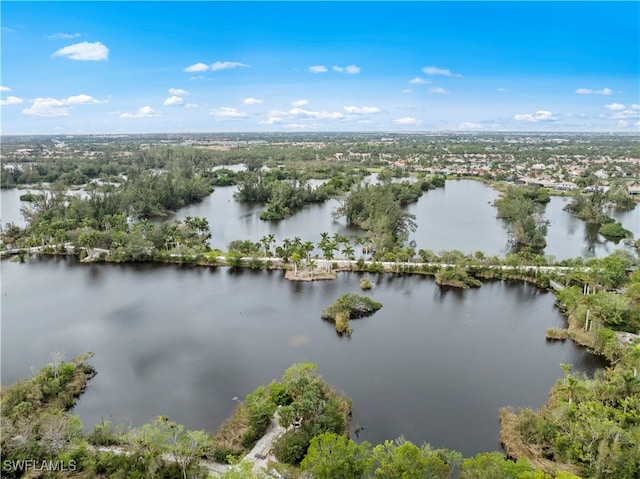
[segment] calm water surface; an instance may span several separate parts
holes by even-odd
[[[457,249],[466,253],[481,251],[488,255],[503,256],[511,250],[504,221],[495,218],[497,212],[493,204],[499,193],[483,183],[470,180],[453,181],[446,181],[446,187],[428,191],[414,204],[408,206],[407,210],[416,215],[417,229],[409,238],[415,242],[417,248],[429,249],[436,252]],[[349,236],[363,235],[359,229],[347,227],[344,218],[337,220],[333,218],[332,212],[340,204],[338,200],[330,200],[322,204],[308,206],[287,220],[275,223],[259,220],[262,205],[249,205],[235,202],[233,198],[234,187],[220,188],[200,203],[181,209],[174,217],[181,219],[189,215],[206,217],[211,225],[213,246],[224,250],[231,240],[246,239],[258,241],[265,235],[272,233],[279,240],[300,236],[303,241],[319,241],[321,232],[338,233]],[[606,240],[583,221],[562,210],[568,199],[561,197],[552,197],[545,210],[545,218],[551,222],[544,254],[553,255],[559,260],[580,256],[591,257],[596,256],[601,257],[625,247]],[[638,237],[640,233],[640,207],[628,212],[613,211],[609,213]]]
[[[429,249],[436,252],[457,249],[466,253],[481,251],[488,255],[503,256],[511,250],[504,221],[496,219],[496,210],[492,203],[500,194],[483,183],[471,180],[451,181],[446,182],[446,187],[430,191],[424,194],[417,203],[408,206],[408,211],[416,215],[417,229],[409,238],[415,242],[417,248]],[[187,216],[199,216],[207,218],[211,227],[213,246],[224,250],[231,241],[240,239],[258,241],[265,235],[272,234],[280,241],[298,236],[304,241],[319,242],[321,232],[338,233],[352,237],[364,234],[359,229],[346,226],[344,218],[336,220],[331,214],[341,203],[337,200],[329,200],[322,204],[309,205],[288,219],[280,222],[266,222],[259,219],[260,212],[264,209],[263,205],[239,203],[232,197],[237,187],[220,187],[201,202],[184,208],[164,219],[183,219]],[[623,245],[608,241],[591,226],[562,209],[570,199],[561,197],[552,197],[550,203],[546,205],[545,216],[550,222],[545,253],[559,260],[578,256],[591,257],[603,257],[618,249],[628,249]],[[13,222],[21,226],[25,223],[19,211],[24,202],[19,202],[19,197],[25,190],[0,190],[2,205],[2,224]],[[609,214],[635,234],[635,238],[640,237],[640,207],[629,212],[611,210]],[[375,181],[372,176],[367,181]]]
[[[428,278],[389,275],[372,277],[376,285],[368,294],[385,306],[373,316],[353,322],[352,338],[337,337],[333,325],[320,319],[320,311],[344,292],[358,292],[360,275],[345,272],[332,282],[292,283],[283,279],[281,272],[256,271],[150,265],[79,264],[70,258],[31,258],[24,264],[2,261],[2,384],[30,376],[32,368],[48,363],[51,351],[66,350],[67,359],[88,349],[97,353],[92,362],[99,372],[75,409],[87,428],[104,419],[137,425],[163,414],[190,427],[215,431],[234,408],[233,396],[242,396],[277,377],[294,361],[316,361],[324,378],[354,399],[353,424],[367,427],[359,437],[374,443],[404,435],[409,440],[460,450],[467,455],[497,448],[499,408],[506,405],[538,407],[545,402],[551,385],[562,375],[558,363],[573,363],[578,370],[592,372],[603,363],[571,343],[547,343],[544,337],[547,327],[562,327],[565,321],[553,305],[553,296],[523,283],[491,282],[476,290],[442,290]]]
[[[360,437],[374,443],[402,435],[411,440],[459,450],[467,455],[498,448],[498,409],[505,405],[538,407],[545,402],[551,385],[562,375],[558,363],[572,363],[580,370],[592,372],[603,363],[570,343],[547,343],[544,338],[546,328],[563,326],[564,320],[553,305],[553,296],[521,283],[486,283],[476,291],[441,290],[428,278],[393,276],[373,277],[377,284],[369,294],[385,306],[372,317],[355,322],[353,338],[338,338],[331,324],[320,320],[320,311],[345,291],[359,291],[359,275],[343,273],[333,282],[289,283],[279,273],[145,265],[82,265],[69,258],[31,258],[25,265],[2,261],[2,383],[7,384],[30,375],[31,370],[49,362],[51,351],[65,350],[69,358],[88,349],[97,352],[92,362],[99,372],[76,409],[87,427],[104,419],[138,425],[163,413],[189,427],[215,431],[234,408],[233,396],[241,396],[279,376],[294,361],[316,361],[322,376],[354,399],[354,426],[366,427]],[[504,255],[510,250],[505,227],[492,204],[499,193],[480,182],[448,181],[445,188],[430,191],[407,209],[416,215],[418,227],[411,237],[419,248]],[[234,239],[257,240],[272,232],[279,240],[296,237],[317,242],[322,231],[355,236],[362,233],[331,216],[339,201],[306,207],[288,220],[273,224],[258,219],[263,206],[242,204],[233,200],[234,187],[221,187],[200,203],[182,209],[171,217],[205,216],[213,232],[212,245],[223,249]],[[545,252],[559,259],[578,256],[604,256],[623,246],[607,241],[585,223],[562,210],[567,200],[553,196],[544,213],[551,223]],[[1,190],[2,222],[24,223],[19,213],[21,190]],[[639,208],[632,211],[610,213],[638,236],[640,232]]]

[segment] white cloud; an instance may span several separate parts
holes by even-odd
[[[171,88],[167,91],[172,95],[179,96],[183,96],[188,94],[188,92],[186,90],[178,88]]]
[[[299,99],[301,100],[296,100],[291,102],[291,105],[294,107],[301,107],[306,105],[310,102],[306,99]]]
[[[185,108],[197,108],[200,106],[197,104],[191,103],[187,103],[186,105],[185,103]]]
[[[461,74],[453,73],[448,69],[431,66],[427,66],[429,67],[424,67],[422,70],[425,74],[430,75],[439,75],[453,77],[461,77],[462,75]]]
[[[513,119],[517,121],[534,122],[553,122],[558,121],[558,117],[552,114],[552,112],[543,110],[539,110],[534,114],[527,114],[529,113],[522,114],[518,114],[514,115]]]
[[[163,105],[166,106],[174,106],[181,105],[183,102],[183,98],[175,95],[164,100]]]
[[[496,89],[498,90],[496,91],[501,92],[509,92],[509,90],[505,88],[500,87]]]
[[[22,113],[28,115],[52,117],[61,116],[68,116],[70,113],[70,107],[61,100],[50,98],[39,98],[32,100],[32,106],[23,110]]]
[[[313,125],[296,123],[290,123],[285,125],[284,124],[285,128],[296,129],[317,129],[317,126]]]
[[[380,109],[376,107],[365,106],[361,107],[351,106],[345,106],[344,109],[347,113],[352,114],[368,114],[379,113]]]
[[[234,119],[243,118],[247,117],[247,114],[236,109],[231,107],[221,107],[211,111],[208,113],[218,119]]]
[[[128,119],[151,118],[161,117],[161,115],[149,106],[144,106],[139,108],[136,113],[122,113],[119,118]]]
[[[258,122],[258,124],[262,124],[271,125],[281,123],[285,120],[284,119],[280,117],[276,116],[271,116],[266,120],[262,120]]]
[[[349,74],[357,74],[361,72],[361,70],[358,66],[354,65],[349,65],[345,67],[336,66],[332,66],[332,69],[337,72],[343,72]]]
[[[5,92],[12,91],[12,89],[8,87],[0,85],[0,92]]]
[[[65,33],[56,33],[54,34],[46,35],[44,36],[48,39],[71,39],[80,37],[82,35],[79,33],[71,33],[73,34]]]
[[[624,128],[628,126],[629,124],[629,122],[624,120],[619,120],[618,122],[618,126],[622,128]]]
[[[106,103],[106,101],[102,101],[85,94],[79,94],[81,95],[72,96],[68,97],[65,101],[69,104],[93,104]]]
[[[22,111],[23,114],[38,116],[54,117],[63,116],[69,116],[72,105],[85,104],[93,104],[104,103],[107,101],[102,101],[85,94],[81,94],[79,95],[71,96],[65,99],[45,98],[39,97],[33,100],[31,107],[27,108]]]
[[[308,71],[312,73],[323,73],[328,71],[328,69],[323,65],[315,65],[308,67]]]
[[[85,41],[62,48],[53,53],[53,57],[59,56],[74,60],[93,61],[108,60],[109,49],[105,45],[100,42],[87,42]]]
[[[633,110],[640,110],[640,104],[634,104],[630,105],[630,108]]]
[[[623,119],[636,118],[640,115],[640,111],[633,109],[625,109],[623,110],[617,110],[609,114],[601,115],[602,118],[617,119]]]
[[[238,62],[226,61],[217,61],[210,65],[201,62],[193,64],[189,66],[184,69],[185,72],[202,72],[210,70],[215,71],[230,69],[234,69],[240,67],[248,67],[249,65],[242,63]]]
[[[409,89],[405,89],[401,90],[401,93],[405,94],[409,94],[413,93],[413,90]]]
[[[226,69],[233,69],[239,67],[248,67],[249,65],[238,62],[226,61],[217,61],[211,65],[210,68],[213,71],[223,70]]]
[[[610,111],[616,111],[625,110],[626,108],[627,107],[623,104],[617,103],[614,103],[610,104],[604,105],[604,108]]]
[[[401,125],[414,125],[418,123],[418,122],[415,118],[411,117],[402,117],[394,120],[393,121],[394,124]]]
[[[430,80],[419,77],[414,77],[413,79],[409,80],[409,83],[412,84],[428,84],[432,82]]]
[[[187,72],[201,72],[209,70],[209,66],[203,63],[196,63],[185,68],[184,71]]]
[[[443,88],[439,87],[433,87],[428,90],[429,93],[434,94],[448,94],[451,93],[447,90]]]
[[[264,100],[259,99],[251,97],[250,97],[243,99],[243,104],[248,105],[253,105],[260,104],[264,103]]]
[[[580,94],[594,94],[607,95],[611,95],[614,91],[608,88],[604,88],[599,90],[596,90],[588,88],[578,88],[575,92],[575,93]]]
[[[139,108],[135,113],[122,113],[119,118],[158,118],[162,115],[149,106],[144,106]]]
[[[480,124],[472,122],[463,122],[458,125],[458,129],[461,130],[478,130],[483,129],[483,126]]]
[[[10,105],[17,104],[22,104],[23,102],[24,101],[20,98],[15,96],[9,96],[5,99],[0,99],[0,106]]]
[[[304,118],[309,118],[325,120],[330,119],[336,120],[345,118],[343,114],[339,112],[313,111],[309,111],[304,109],[298,108],[294,108],[288,111],[289,115],[298,116]]]

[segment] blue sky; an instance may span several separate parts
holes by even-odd
[[[42,134],[273,131],[640,131],[640,2],[135,2],[0,2],[1,23],[1,130],[3,134]]]

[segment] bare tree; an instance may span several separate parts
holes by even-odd
[[[59,452],[65,444],[67,439],[67,432],[68,418],[63,415],[51,415],[44,418],[40,426],[40,432],[42,440],[48,449],[55,453]]]
[[[65,354],[65,350],[61,350],[50,353],[51,360],[50,365],[53,369],[54,377],[57,378],[62,364],[64,362]]]

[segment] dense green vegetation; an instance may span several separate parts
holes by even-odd
[[[350,319],[355,319],[370,315],[382,308],[382,304],[375,301],[368,297],[351,293],[344,293],[336,301],[322,311],[321,315],[322,319],[333,321],[337,332],[341,334],[351,335],[352,331],[349,323]]]
[[[570,365],[561,365],[566,375],[552,389],[548,404],[537,412],[525,409],[516,413],[507,409],[502,412],[502,439],[511,455],[529,458],[533,463],[549,472],[564,469],[589,478],[633,478],[640,469],[640,380],[637,375],[640,364],[640,338],[625,340],[621,333],[640,331],[640,273],[634,272],[628,279],[625,273],[631,264],[631,260],[620,253],[600,260],[593,260],[590,271],[574,273],[568,280],[568,287],[557,292],[558,303],[568,316],[569,325],[568,334],[572,339],[605,355],[612,365],[592,378],[573,374]]]
[[[364,173],[356,169],[345,171],[335,168],[326,182],[313,189],[307,181],[306,175],[282,168],[277,168],[269,170],[256,172],[252,171],[241,172],[236,175],[238,188],[234,196],[238,201],[247,202],[256,202],[266,204],[267,209],[260,214],[260,218],[264,220],[275,221],[284,219],[292,215],[305,204],[323,202],[327,199],[344,193],[363,179]],[[322,178],[326,177],[326,173],[315,170],[313,176]]]
[[[168,250],[184,244],[195,246],[196,236],[199,240],[206,239],[210,236],[207,220],[193,218],[181,223],[167,223],[163,225],[154,225],[146,220],[150,217],[164,214],[198,200],[211,193],[211,186],[206,178],[196,173],[191,165],[174,163],[171,169],[165,172],[154,173],[148,171],[132,170],[129,178],[113,191],[92,191],[84,198],[67,193],[62,184],[57,183],[41,193],[32,196],[30,205],[21,210],[29,224],[23,230],[9,224],[4,230],[2,239],[5,246],[21,247],[40,246],[60,247],[69,242],[78,247],[111,249],[110,259],[118,261],[136,261],[152,259],[156,251]]]
[[[598,232],[606,237],[615,238],[619,239],[622,238],[628,238],[633,236],[632,232],[624,228],[620,222],[610,222],[604,224],[600,226]]]
[[[540,249],[546,247],[546,236],[549,222],[541,219],[544,204],[550,201],[549,192],[545,188],[525,187],[508,187],[501,197],[494,202],[498,210],[497,218],[505,219],[508,223],[509,235],[513,243],[520,246],[527,246]]]
[[[140,478],[156,477],[170,479],[207,477],[198,461],[212,450],[210,437],[203,431],[186,431],[183,426],[161,417],[139,428],[120,426],[115,429],[107,422],[95,426],[94,431],[88,435],[84,434],[80,419],[69,412],[95,372],[86,361],[93,354],[85,354],[65,363],[62,353],[54,353],[51,362],[31,378],[2,389],[1,411],[2,429],[1,445],[2,457],[2,477],[13,478],[23,477]],[[100,453],[96,447],[112,447]]]
[[[588,194],[579,192],[573,194],[571,203],[565,207],[566,210],[572,212],[575,216],[584,220],[588,223],[600,226],[599,231],[604,236],[616,239],[628,238],[633,236],[632,232],[623,228],[620,222],[615,222],[606,212],[606,208],[611,207],[622,209],[630,209],[635,207],[635,203],[625,190],[619,187],[612,187],[607,190],[597,183],[592,189],[592,192]]]
[[[590,195],[579,192],[575,192],[572,198],[572,202],[568,204],[565,208],[579,218],[584,220],[589,223],[600,225],[613,221],[604,211],[605,195],[602,187],[596,187]]]
[[[461,287],[459,288],[481,287],[481,282],[477,279],[470,275],[466,268],[459,266],[454,266],[441,269],[435,274],[435,280],[437,284],[444,286]]]
[[[310,363],[301,363],[293,365],[286,370],[279,382],[274,381],[268,387],[260,386],[240,402],[234,413],[222,426],[214,439],[214,458],[219,461],[233,461],[247,452],[264,433],[277,409],[279,424],[287,430],[273,445],[273,452],[280,461],[287,464],[298,464],[306,453],[311,439],[317,435],[327,432],[343,435],[347,434],[351,408],[350,399],[335,392],[317,373],[317,365]]]
[[[402,245],[407,240],[409,233],[416,229],[415,216],[405,211],[403,207],[410,203],[417,201],[422,194],[422,190],[418,184],[402,183],[388,183],[377,185],[368,185],[357,187],[351,191],[343,203],[335,212],[336,217],[345,217],[348,224],[358,226],[367,232],[372,244],[373,251],[382,254],[386,251]]]

